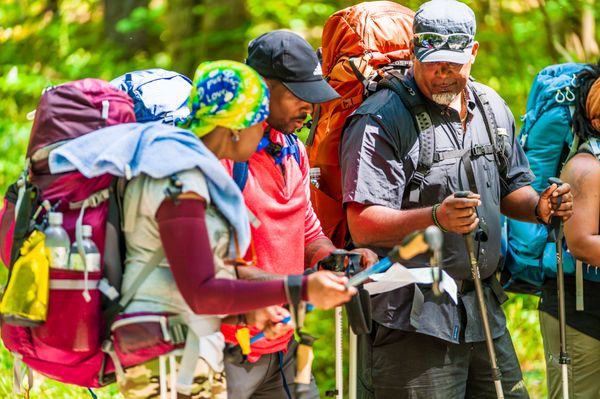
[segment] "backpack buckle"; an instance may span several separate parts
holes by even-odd
[[[486,151],[486,147],[482,146],[477,145],[477,146],[472,147],[470,152],[472,157],[476,157],[480,156],[485,155]]]
[[[177,201],[178,196],[183,193],[183,184],[176,174],[170,177],[170,184],[166,189],[165,187],[164,193],[166,197],[172,200]]]
[[[419,171],[415,171],[411,179],[411,184],[416,186],[419,187],[420,187],[425,178],[425,174]]]
[[[176,324],[170,324],[169,328],[170,332],[171,342],[175,345],[177,345],[185,343],[187,335],[187,328],[184,324],[178,323],[174,323]]]

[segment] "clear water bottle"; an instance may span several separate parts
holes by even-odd
[[[70,241],[67,233],[62,226],[63,220],[63,215],[59,212],[50,212],[48,215],[49,226],[44,230],[45,239],[44,243],[46,248],[50,254],[50,267],[60,269],[68,269],[69,267],[68,263],[69,259]]]
[[[83,239],[82,244],[88,272],[100,271],[100,254],[97,247],[91,238],[92,236],[92,227],[89,225],[82,225],[82,233]],[[74,241],[71,247],[70,254],[70,269],[78,271],[84,271],[86,266],[82,260],[77,241]]]

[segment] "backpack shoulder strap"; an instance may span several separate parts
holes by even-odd
[[[285,147],[282,146],[279,157],[281,159],[287,156],[293,156],[299,166],[301,162],[298,144],[298,137],[294,134],[284,134],[285,143]],[[243,191],[248,179],[249,168],[248,161],[244,162],[234,162],[232,176],[233,179],[241,191]],[[268,136],[270,130],[267,130],[256,151],[261,151],[269,146],[271,142]]]
[[[434,127],[424,99],[405,79],[389,74],[378,83],[377,90],[386,88],[391,90],[398,95],[403,104],[411,114],[419,137],[419,158],[416,170],[410,180],[409,189],[409,204],[418,205],[420,201],[420,189],[425,177],[431,168],[434,159],[435,143]]]
[[[233,168],[233,172],[232,177],[239,189],[243,191],[247,181],[248,175],[248,170],[249,168],[247,160],[246,162],[234,162]]]
[[[582,152],[588,153],[595,156],[599,161],[600,159],[600,144],[596,138],[590,137],[587,140],[579,145],[577,149],[577,153]]]
[[[301,161],[300,154],[298,144],[298,138],[296,134],[284,134],[284,138],[287,146],[282,149],[282,155],[283,157],[287,156],[292,155],[296,161],[299,166]]]
[[[316,104],[314,107],[312,118],[309,123],[309,133],[305,142],[307,146],[311,146],[313,145],[316,132],[321,114],[321,104]]]
[[[482,112],[487,134],[493,149],[494,158],[499,172],[501,184],[506,185],[504,178],[506,175],[508,168],[508,160],[505,154],[505,144],[508,137],[508,132],[504,129],[498,127],[494,114],[487,95],[484,91],[478,89],[471,81],[469,84],[474,95],[475,102]]]

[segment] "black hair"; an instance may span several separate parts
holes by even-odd
[[[600,59],[597,64],[588,64],[586,68],[577,75],[576,79],[578,87],[579,87],[575,105],[575,112],[573,116],[573,130],[582,140],[586,140],[590,137],[600,139],[600,133],[592,126],[591,122],[587,117],[587,113],[586,104],[588,95],[591,88],[595,81],[600,78]]]

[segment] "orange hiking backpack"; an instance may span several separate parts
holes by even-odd
[[[370,91],[374,91],[378,80],[382,77],[385,70],[398,68],[405,71],[410,65],[410,45],[412,38],[413,11],[396,3],[388,1],[372,1],[358,4],[339,11],[330,16],[324,26],[322,37],[322,62],[323,74],[333,88],[340,94],[341,98],[319,105],[315,111],[312,128],[306,143],[311,167],[311,200],[325,233],[339,249],[347,245],[347,228],[345,211],[342,204],[341,175],[339,160],[339,146],[341,134],[347,117],[362,103]]]

